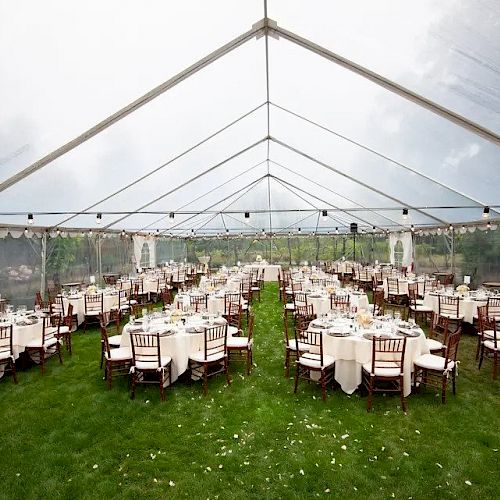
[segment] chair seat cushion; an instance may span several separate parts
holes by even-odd
[[[434,339],[427,338],[426,341],[427,347],[428,347],[430,351],[435,351],[443,349],[444,345],[440,342]]]
[[[498,351],[500,350],[500,342],[497,342],[497,346],[495,349],[495,344],[493,340],[487,340],[484,342],[484,346],[489,349],[491,350]]]
[[[70,328],[67,326],[61,326],[59,329],[59,334],[66,334],[70,332]]]
[[[456,315],[444,313],[442,313],[441,316],[442,316],[449,319],[453,321],[454,320],[461,320],[463,319],[463,315]]]
[[[161,366],[159,366],[157,360],[153,361],[136,361],[134,366],[138,370],[154,370],[159,368],[168,366],[171,362],[171,357],[169,356],[161,356],[160,360]]]
[[[291,311],[295,310],[295,305],[292,303],[286,303],[284,307],[286,310],[290,310]]]
[[[108,341],[111,347],[112,346],[120,346],[122,338],[122,335],[116,335],[108,337]]]
[[[0,360],[6,360],[11,359],[11,354],[10,349],[0,349]]]
[[[54,337],[51,338],[46,340],[45,344],[42,346],[40,342],[36,341],[30,343],[26,345],[26,347],[31,348],[42,348],[47,349],[53,346],[58,343],[58,339]]]
[[[296,339],[290,339],[288,342],[288,348],[293,351],[297,351],[297,348]],[[299,351],[305,352],[309,351],[309,346],[310,345],[299,342]]]
[[[424,354],[416,359],[413,364],[417,367],[438,371],[445,371],[445,358],[443,357],[431,354]],[[448,369],[453,369],[455,363],[451,359],[448,363]]]
[[[224,352],[217,353],[210,355],[205,359],[204,355],[204,351],[196,351],[198,352],[194,352],[189,355],[189,359],[199,363],[208,362],[214,362],[224,360],[225,356]]]
[[[494,337],[494,331],[492,330],[486,330],[483,332],[483,336],[488,339],[493,339]],[[479,333],[480,335],[480,332]]]
[[[93,310],[85,312],[85,316],[93,316],[91,317],[98,316],[100,313],[100,311],[91,311]]]
[[[135,305],[139,303],[136,301],[136,300],[132,299],[129,301],[130,305]]]
[[[321,369],[327,368],[334,365],[335,361],[334,357],[327,355],[323,354],[323,365],[321,365],[321,359],[320,354],[311,353],[307,353],[299,357],[298,363],[299,363],[303,366],[312,368]]]
[[[121,348],[112,349],[111,348],[109,357],[108,358],[108,353],[105,353],[105,358],[114,361],[124,361],[131,360],[132,356],[131,353],[131,349],[127,347],[119,347]]]
[[[376,367],[374,373],[372,373],[372,362],[367,363],[363,364],[363,370],[368,373],[369,373],[378,377],[397,377],[403,375],[399,366],[395,363],[383,363],[387,366],[381,367]]]
[[[433,312],[433,308],[422,305],[418,305],[418,304],[414,306],[412,304],[409,308],[409,309],[416,312],[425,313],[429,313]]]
[[[120,311],[123,311],[131,309],[129,308],[131,307],[127,304],[122,305],[120,307]]]
[[[230,348],[238,348],[242,349],[245,348],[250,348],[253,342],[253,338],[249,343],[248,337],[229,337],[228,335],[227,342],[227,347]]]

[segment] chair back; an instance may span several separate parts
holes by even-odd
[[[232,304],[236,304],[240,305],[241,303],[241,293],[237,293],[227,292],[224,295],[224,314],[226,315],[230,315],[230,305]]]
[[[400,338],[391,338],[375,337],[372,338],[372,353],[371,374],[373,375],[377,369],[398,368],[401,375],[403,374],[404,364],[404,358],[406,346],[406,337]]]
[[[35,305],[39,306],[41,310],[42,309],[43,309],[45,305],[44,306],[44,301],[40,291],[37,291],[35,297]]]
[[[227,323],[226,325],[216,326],[206,328],[204,334],[204,358],[207,359],[214,357],[221,354],[226,354],[227,348]]]
[[[109,359],[111,355],[110,352],[110,348],[109,339],[108,335],[107,328],[101,324],[100,328],[101,336],[101,340],[102,348],[103,352],[107,353]]]
[[[42,345],[44,345],[49,341],[54,338],[58,338],[59,334],[59,330],[61,319],[58,314],[50,314],[42,316]]]
[[[386,279],[387,285],[387,289],[388,295],[399,295],[399,282],[398,278],[391,277],[387,277]]]
[[[228,325],[235,327],[239,330],[241,330],[241,321],[242,309],[241,304],[234,302],[230,302],[228,306],[227,319]]]
[[[488,297],[487,304],[487,316],[497,318],[500,322],[500,297]]]
[[[52,308],[52,312],[60,314],[63,318],[66,314],[65,313],[64,301],[62,295],[56,295],[51,303]]]
[[[305,292],[299,291],[293,292],[293,296],[295,307],[301,306],[307,306],[307,296]]]
[[[3,359],[10,358],[13,354],[13,328],[12,323],[8,325],[4,325],[0,326],[0,360]]]
[[[335,309],[347,312],[350,307],[350,295],[346,294],[340,294],[332,293],[330,296],[330,309]]]
[[[384,291],[382,290],[375,290],[373,293],[373,316],[377,316],[381,314],[382,309],[384,301]]]
[[[90,294],[84,293],[85,314],[89,314],[102,313],[103,311],[103,294],[101,293],[94,294]]]
[[[132,351],[133,365],[137,367],[138,363],[141,370],[146,369],[157,370],[161,365],[161,351],[160,346],[159,333],[145,333],[142,332],[138,333],[130,333]]]
[[[483,318],[481,327],[480,332],[482,341],[489,340],[493,337],[494,348],[497,349],[497,322],[495,317],[492,316],[490,317]],[[485,334],[486,330],[489,333],[488,337],[486,338]],[[491,338],[491,331],[494,334]]]
[[[449,334],[449,318],[444,316],[440,316],[438,313],[432,312],[431,324],[429,330],[429,338],[437,340],[444,345],[446,344]]]
[[[247,334],[248,342],[250,342],[253,338],[253,331],[254,327],[255,317],[254,313],[251,313],[249,317],[247,329]]]
[[[458,328],[457,330],[449,335],[447,340],[445,356],[446,360],[444,366],[447,367],[450,361],[456,362],[457,358],[459,344],[461,337],[461,328]]]
[[[163,288],[160,293],[161,301],[163,302],[164,308],[167,305],[172,303],[172,295],[169,288]]]
[[[295,333],[296,345],[299,346],[299,343],[305,346],[308,346],[307,350],[310,354],[319,355],[320,366],[324,366],[323,340],[323,336],[321,332],[313,332],[305,330],[295,329]]]
[[[437,282],[436,279],[432,278],[425,278],[423,287],[424,286],[423,290],[424,296],[426,292],[430,292],[436,290],[437,286]]]
[[[99,313],[99,319],[101,327],[108,327],[112,323],[116,330],[119,334],[120,326],[120,315],[118,310],[110,310],[110,311]]]
[[[72,304],[68,304],[67,314],[64,316],[63,321],[64,326],[67,326],[71,332],[71,330],[73,325],[73,306]]]
[[[195,312],[205,311],[207,308],[207,296],[204,294],[200,295],[191,295],[190,298],[190,303]]]
[[[454,316],[459,317],[459,297],[457,296],[438,295],[438,309],[439,315],[443,315]]]

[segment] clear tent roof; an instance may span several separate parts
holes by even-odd
[[[395,229],[478,222],[485,206],[491,207],[491,218],[499,218],[500,152],[500,5],[494,0],[481,0],[481,9],[471,0],[422,1],[411,7],[391,1],[340,4],[323,1],[308,9],[306,2],[273,0],[267,2],[189,1],[174,5],[154,1],[141,10],[136,2],[87,2],[76,10],[59,2],[0,3],[0,88],[3,104],[0,126],[0,225],[26,225],[26,214],[35,213],[36,225],[45,227],[96,228],[96,213],[103,213],[102,227],[110,230],[157,231],[183,236],[207,234],[305,231],[314,232],[348,231],[352,222],[365,229]],[[23,171],[164,82],[180,74],[179,82],[107,127],[27,176]],[[376,74],[376,81],[331,60],[333,53]],[[196,68],[187,75],[180,73],[210,53],[215,61]],[[278,25],[255,25],[266,15]],[[218,49],[232,40],[237,42],[219,54]],[[428,108],[435,105],[445,112],[434,113]],[[402,219],[403,207],[409,210],[409,218]]]

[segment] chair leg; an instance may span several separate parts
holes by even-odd
[[[112,362],[108,361],[106,363],[106,376],[107,380],[108,390],[111,390],[112,388],[112,373],[113,369]]]
[[[285,350],[285,378],[289,378],[289,374],[290,356],[290,352],[289,348],[286,347]]]
[[[162,402],[165,401],[165,396],[164,379],[163,372],[161,371],[159,372],[160,388],[160,399]]]
[[[446,390],[447,380],[446,376],[443,376],[442,381],[441,395],[442,403],[445,404],[446,402]]]
[[[367,412],[368,411],[369,413],[372,409],[373,399],[373,382],[372,377],[370,377],[370,381],[368,389]]]
[[[477,344],[476,353],[475,357],[476,361],[478,360],[480,352],[481,341],[481,337],[479,334]]]
[[[401,406],[404,413],[408,412],[407,411],[407,404],[406,400],[404,396],[404,387],[403,378],[401,378],[399,382],[400,384],[400,392]]]
[[[295,374],[294,392],[295,393],[297,392],[299,376],[299,366],[298,364],[296,365]]]
[[[60,363],[61,364],[63,364],[62,356],[60,346],[60,344],[56,344],[57,346],[57,351]]]
[[[322,370],[321,372],[321,379],[322,397],[323,401],[326,401],[327,397],[326,389],[325,376],[324,372]]]
[[[14,382],[16,384],[18,383],[17,378],[15,363],[12,359],[11,361],[11,369]]]
[[[496,350],[493,355],[493,364],[492,379],[495,380],[496,380],[497,376],[497,369],[498,355]]]
[[[228,358],[227,356],[224,360],[224,370],[226,377],[227,384],[230,385],[231,383],[231,381],[228,370]]]
[[[207,364],[204,364],[203,377],[203,390],[205,397],[208,393],[208,368]]]
[[[132,373],[131,394],[131,399],[135,399],[135,395],[136,377],[136,372]]]
[[[251,350],[249,349],[247,349],[247,375],[250,375],[251,365]]]
[[[481,345],[479,357],[479,362],[478,369],[482,369],[481,368],[484,356],[484,346],[482,343]]]
[[[45,369],[44,363],[45,361],[45,353],[43,348],[39,350],[40,362],[41,374],[44,375]]]

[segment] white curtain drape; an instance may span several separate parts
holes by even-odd
[[[142,249],[145,242],[149,248],[149,254],[150,260],[146,267],[156,267],[156,240],[152,237],[137,235],[133,235],[134,259],[134,263],[137,268],[141,267],[141,263]]]
[[[411,232],[402,232],[400,233],[390,233],[389,237],[390,253],[390,260],[391,264],[395,265],[395,248],[398,241],[401,241],[403,248],[402,266],[405,267],[411,268],[413,264],[413,241]]]

